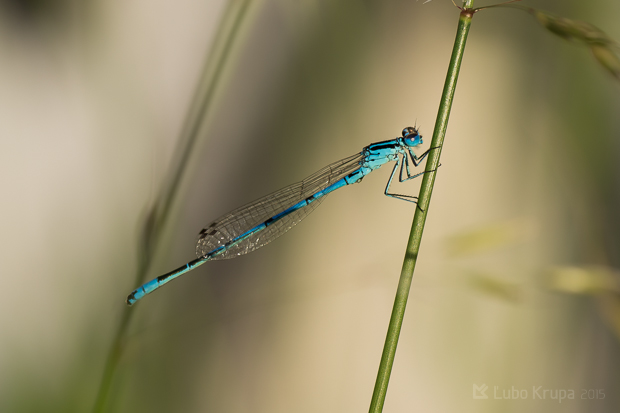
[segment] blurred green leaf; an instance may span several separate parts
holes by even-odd
[[[618,273],[611,269],[606,267],[558,267],[551,270],[549,277],[549,287],[553,290],[573,294],[578,294],[591,295],[612,292],[619,292],[618,279]]]
[[[590,48],[595,58],[615,79],[620,81],[620,57],[617,52],[620,51],[620,43],[609,36],[605,32],[593,25],[589,23],[557,16],[550,13],[525,6],[509,4],[498,4],[498,5],[483,7],[475,10],[478,11],[493,8],[513,8],[528,12],[535,17],[540,24],[546,29],[552,33],[566,40],[581,42]]]
[[[620,81],[620,58],[618,55],[619,43],[608,35],[603,31],[595,26],[586,22],[568,19],[563,17],[559,17],[536,9],[527,8],[530,13],[533,14],[541,25],[551,32],[567,40],[571,40],[581,42],[590,48],[595,58],[602,66],[607,71],[616,79]]]
[[[520,220],[505,221],[488,225],[477,229],[452,236],[448,241],[448,246],[449,254],[453,256],[460,256],[483,252],[496,248],[515,243],[523,239],[529,231],[530,225]]]
[[[597,299],[601,316],[615,335],[618,340],[620,340],[620,296],[617,294],[604,294]]]
[[[470,274],[469,281],[470,285],[476,290],[486,295],[494,297],[504,301],[515,303],[518,303],[522,301],[522,289],[520,285],[503,279],[485,274],[478,273]]]
[[[539,23],[548,30],[555,34],[568,40],[575,40],[590,44],[595,44],[607,46],[614,46],[618,47],[618,43],[601,30],[595,26],[586,22],[574,20],[562,17],[558,17],[543,11],[531,9],[531,13],[535,16]]]
[[[569,294],[582,295],[590,295],[595,296],[599,315],[616,337],[620,340],[620,273],[612,268],[602,267],[559,267],[552,270],[549,279],[551,289]]]
[[[615,53],[608,47],[597,45],[592,45],[590,48],[596,60],[614,77],[620,82],[620,57]]]

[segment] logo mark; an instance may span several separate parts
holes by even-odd
[[[488,386],[485,384],[483,384],[479,386],[475,384],[473,384],[473,399],[488,399],[488,395],[487,397],[486,392],[488,390]]]

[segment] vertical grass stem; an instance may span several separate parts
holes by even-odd
[[[149,270],[152,258],[161,240],[162,231],[171,216],[172,205],[178,197],[178,188],[187,171],[190,160],[200,136],[200,130],[206,121],[213,107],[216,90],[222,81],[225,68],[230,60],[235,41],[238,39],[252,0],[233,0],[225,12],[213,45],[211,49],[192,103],[186,117],[176,153],[167,177],[146,218],[140,241],[140,251],[134,286],[139,286],[144,282]],[[135,310],[127,307],[119,299],[119,305],[123,305],[124,309],[109,350],[93,408],[93,413],[101,413],[109,410],[108,403],[115,374],[123,354],[128,329]]]
[[[376,381],[369,411],[371,413],[378,413],[382,412],[403,320],[407,301],[420,246],[423,231],[440,158],[441,150],[447,128],[450,113],[465,46],[473,15],[473,0],[466,0],[460,14],[456,37],[446,78],[431,144],[431,148],[437,148],[429,153],[419,195],[418,206],[415,212],[391,317]]]

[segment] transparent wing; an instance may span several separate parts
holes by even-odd
[[[232,240],[283,211],[334,183],[360,167],[361,154],[357,154],[329,165],[300,182],[288,186],[232,211],[219,218],[201,231],[197,242],[196,253],[199,257],[205,256],[210,252]],[[265,245],[286,232],[313,211],[325,197],[324,196],[272,223],[264,229],[252,235],[235,245],[231,246],[224,252],[211,258],[214,260],[227,259],[248,253]]]

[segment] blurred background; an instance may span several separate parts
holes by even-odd
[[[395,138],[403,128],[416,123],[429,146],[459,15],[450,1],[245,1],[81,2],[70,0],[6,0],[0,3],[0,178],[1,182],[0,403],[1,412],[92,412],[108,355],[126,309],[124,299],[135,286],[145,219],[175,169],[184,123],[201,83],[203,68],[223,61],[208,111],[199,114],[200,128],[150,263],[148,280],[193,259],[197,232],[215,218],[245,203],[301,179],[372,142]],[[497,8],[476,14],[472,25],[385,406],[384,412],[617,412],[620,405],[620,119],[620,85],[595,62],[587,48],[550,34],[525,12]],[[368,410],[415,207],[382,195],[390,171],[388,166],[354,186],[336,192],[295,229],[266,247],[239,259],[211,262],[133,306],[105,412],[359,412]],[[594,24],[620,40],[619,1],[531,1],[524,4]],[[213,49],[235,14],[241,17],[222,59]],[[419,181],[397,186],[399,192],[417,194]]]

